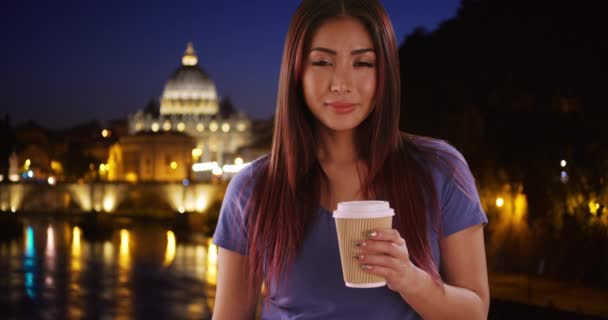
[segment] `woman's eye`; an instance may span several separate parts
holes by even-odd
[[[327,66],[331,65],[331,62],[324,60],[315,60],[317,61],[313,61],[312,64],[314,66]]]
[[[354,65],[356,67],[362,67],[373,68],[374,66],[374,64],[369,62],[361,61],[357,62],[355,62]]]

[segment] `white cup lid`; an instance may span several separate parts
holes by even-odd
[[[379,217],[394,216],[394,210],[390,208],[388,201],[379,201],[373,200],[371,201],[350,201],[338,203],[337,210],[334,211],[333,216],[335,218],[374,218]]]

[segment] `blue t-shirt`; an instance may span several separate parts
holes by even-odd
[[[331,212],[319,206],[299,252],[295,255],[289,279],[278,288],[269,288],[268,293],[269,304],[264,304],[262,319],[400,319],[419,319],[418,315],[403,299],[400,295],[386,287],[361,289],[346,287],[343,280],[335,222]],[[464,186],[456,184],[453,178],[447,176],[439,170],[434,170],[433,175],[442,209],[442,228],[444,237],[474,225],[487,223],[486,215],[482,210],[476,188],[466,162],[462,159],[461,163],[455,163],[457,168],[465,173]],[[268,157],[262,157],[238,173],[230,182],[225,195],[213,241],[218,246],[245,255],[247,244],[246,232],[244,224],[243,210],[253,188],[251,180],[263,161],[268,161]],[[437,233],[429,225],[429,234],[432,251],[436,265],[440,267],[440,253]],[[460,157],[460,153],[446,143],[436,141],[438,147]]]

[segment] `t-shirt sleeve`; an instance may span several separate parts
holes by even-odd
[[[442,177],[443,182],[439,193],[441,201],[442,219],[442,232],[444,238],[469,227],[480,224],[487,224],[488,220],[486,215],[482,208],[474,178],[462,154],[452,147],[448,145],[447,150],[449,154],[448,159],[453,168],[450,173]]]
[[[252,185],[252,164],[243,169],[232,178],[228,185],[221,207],[218,222],[213,237],[213,243],[218,246],[238,253],[242,255],[246,255],[247,247],[247,233],[244,214],[244,209],[251,193]]]

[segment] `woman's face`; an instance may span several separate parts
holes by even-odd
[[[304,96],[307,105],[316,118],[324,128],[336,131],[352,130],[365,120],[372,110],[374,97],[376,89],[376,55],[372,39],[363,24],[353,17],[342,17],[328,20],[321,24],[312,36],[309,51],[305,53],[302,80]]]

